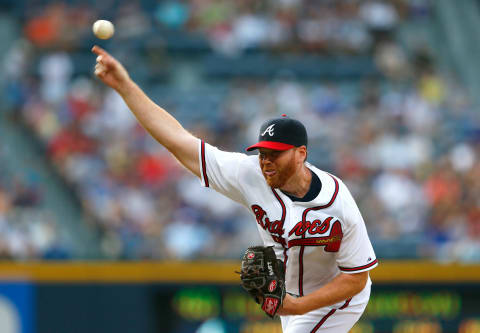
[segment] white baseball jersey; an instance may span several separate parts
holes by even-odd
[[[293,201],[280,190],[271,188],[267,183],[260,169],[258,157],[239,153],[224,152],[200,140],[199,147],[199,155],[203,185],[213,189],[246,207],[253,215],[265,246],[273,245],[278,259],[282,259],[286,265],[286,288],[289,293],[300,296],[307,295],[330,281],[341,272],[354,273],[367,271],[377,266],[377,261],[361,214],[353,198],[344,183],[336,177],[319,169],[308,163],[305,164],[321,180],[321,189],[316,198],[309,202]],[[369,279],[365,289],[353,298],[323,309],[327,314],[336,309],[356,306],[362,308],[362,312],[368,301],[371,283]],[[350,328],[360,316],[357,311]],[[307,326],[296,330],[300,332],[307,332]]]

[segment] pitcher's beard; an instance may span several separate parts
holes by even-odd
[[[286,183],[293,175],[295,172],[295,165],[293,162],[288,164],[283,169],[279,170],[272,176],[267,176],[263,174],[265,179],[267,183],[270,187],[275,188],[281,189]]]

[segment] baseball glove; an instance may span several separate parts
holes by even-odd
[[[261,304],[262,309],[269,317],[273,318],[282,304],[285,294],[285,274],[283,261],[277,259],[272,246],[267,247],[261,246],[254,246],[247,249],[242,259],[240,275],[242,287],[253,297],[258,304]]]

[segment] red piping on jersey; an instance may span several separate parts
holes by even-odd
[[[310,332],[311,333],[315,333],[324,323],[327,319],[337,311],[337,309],[336,309],[332,309],[320,320]],[[349,304],[352,298],[348,298],[345,303],[339,308],[338,309],[339,310],[345,309]]]
[[[272,192],[279,202],[282,208],[281,227],[282,231],[283,229],[283,228],[286,216],[286,207],[282,199],[281,198],[273,188],[271,188]],[[287,252],[288,248],[286,242],[280,244],[284,247],[284,269],[286,272],[286,266],[288,258]]]
[[[303,264],[304,246],[301,246],[299,253],[299,294],[300,296],[304,296],[303,289],[303,273],[304,269],[303,268]],[[302,238],[304,237],[303,235]]]
[[[348,298],[350,299],[347,299],[345,303],[339,308],[339,310],[346,309],[344,308],[348,307],[349,304],[352,299],[353,298]]]
[[[335,189],[334,193],[332,197],[328,203],[322,206],[313,207],[305,209],[302,215],[302,222],[306,222],[306,217],[309,211],[314,210],[318,210],[327,208],[331,206],[334,202],[337,196],[339,189],[339,184],[336,178],[329,174],[332,178],[334,181],[335,185]],[[299,254],[299,295],[303,297],[303,273],[304,269],[303,268],[303,264],[304,246],[301,246],[301,248]],[[301,238],[305,238],[305,234],[303,234]]]
[[[339,189],[339,184],[336,178],[329,174],[331,176],[335,183],[335,190],[330,201],[325,205],[321,206],[313,207],[305,209],[302,215],[302,221],[306,221],[306,214],[312,210],[318,210],[327,208],[331,206],[334,202],[337,196]]]
[[[202,139],[201,144],[201,154],[202,168],[202,172],[206,188],[207,187],[209,187],[209,183],[207,174],[206,169],[205,149],[205,143]]]
[[[272,191],[275,196],[279,202],[282,208],[282,218],[281,216],[282,225],[282,227],[285,220],[286,214],[286,207],[283,201],[273,188],[271,188]]]
[[[371,267],[378,263],[378,261],[376,258],[375,260],[368,264],[362,266],[352,267],[354,268],[339,267],[339,269],[343,271],[347,271],[349,272],[363,270]]]

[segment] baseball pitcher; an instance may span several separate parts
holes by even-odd
[[[240,274],[242,286],[257,301],[269,317],[280,316],[284,333],[324,332],[348,332],[362,314],[369,300],[371,283],[369,271],[378,265],[361,213],[345,184],[335,176],[317,168],[306,161],[308,140],[305,128],[299,121],[284,116],[267,121],[260,128],[258,142],[247,148],[247,151],[257,150],[258,155],[249,155],[222,151],[195,137],[167,112],[152,101],[130,78],[124,67],[114,58],[99,46],[94,46],[92,50],[97,56],[95,74],[100,80],[118,92],[141,124],[158,142],[164,146],[189,170],[199,178],[204,186],[211,188],[239,203],[251,212],[264,244],[249,248],[242,259]]]

